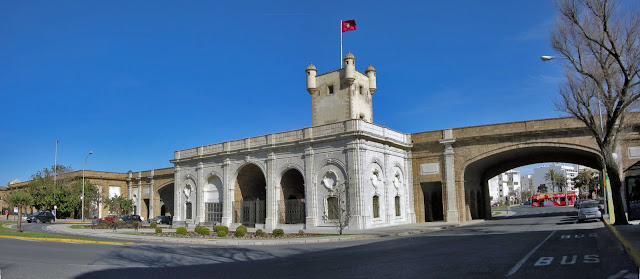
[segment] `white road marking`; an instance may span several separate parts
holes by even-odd
[[[614,275],[608,277],[608,279],[612,279],[621,278],[621,276],[628,272],[628,270],[623,270]]]
[[[550,238],[557,232],[555,231],[553,231],[553,232],[533,249],[522,259],[512,268],[506,276],[510,276],[517,272],[520,267],[527,261],[530,256],[534,253]]]

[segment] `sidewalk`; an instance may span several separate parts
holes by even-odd
[[[625,248],[636,264],[640,269],[640,220],[632,220],[634,221],[629,221],[630,225],[622,226],[613,226],[606,221],[604,221],[606,226],[618,239]]]
[[[466,225],[476,224],[482,222],[482,220],[461,223],[436,222],[422,223],[417,223],[394,226],[369,229],[355,232],[351,231],[343,235],[337,235],[313,237],[297,238],[267,239],[214,239],[192,238],[167,237],[148,235],[138,235],[131,229],[120,229],[116,231],[109,229],[74,229],[70,228],[72,223],[61,225],[48,226],[48,230],[53,233],[80,235],[88,237],[104,238],[133,241],[148,241],[168,243],[204,244],[215,245],[272,245],[293,244],[316,243],[355,240],[408,235],[451,228]],[[154,233],[154,229],[140,229],[139,232],[143,232]],[[175,228],[169,228],[163,227],[164,232],[175,231]],[[251,227],[248,231],[255,232]],[[338,234],[335,231],[329,234]]]

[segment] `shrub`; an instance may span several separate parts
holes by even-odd
[[[302,236],[306,233],[302,230],[299,230],[298,233],[298,235]]]
[[[263,230],[259,229],[257,229],[255,234],[257,235],[255,236],[264,236],[264,234]]]
[[[158,233],[162,233],[162,228],[156,227],[155,229],[155,233],[160,234]]]
[[[226,236],[228,232],[224,230],[221,230],[217,231],[217,236],[220,237],[226,237]]]
[[[137,229],[138,228],[140,227],[140,222],[135,221],[131,223],[131,225],[132,227]]]
[[[177,234],[186,235],[187,231],[188,230],[184,227],[178,227],[176,230],[176,232]]]
[[[119,228],[123,227],[127,224],[124,221],[120,220],[116,220],[115,222],[114,220],[114,225]]]
[[[235,234],[236,236],[240,236],[241,237],[246,235],[247,231],[247,227],[242,225],[237,228],[236,229]]]
[[[201,235],[208,235],[210,234],[210,230],[207,227],[199,226],[194,229],[196,233],[200,234]]]
[[[224,230],[227,234],[229,232],[229,228],[225,226],[219,225],[218,226],[214,226],[213,229],[215,233],[216,231],[216,233],[222,230],[223,232]]]
[[[98,223],[98,227],[103,228],[107,228],[112,227],[112,222],[106,221],[101,221]]]
[[[285,232],[284,234],[284,230],[280,229],[274,229],[272,233],[273,235],[278,236],[284,236]]]
[[[157,223],[156,222],[152,222],[150,225],[150,227],[154,229],[157,228]]]

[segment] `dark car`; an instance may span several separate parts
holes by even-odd
[[[150,224],[151,222],[155,222],[159,224],[166,224],[171,225],[172,223],[172,216],[156,216],[156,217],[149,220]]]
[[[142,222],[141,217],[138,215],[124,215],[119,219],[121,220],[128,224],[130,224],[134,222]]]
[[[103,217],[99,219],[99,221],[103,221],[114,222],[117,218],[118,220],[117,216],[112,215],[108,215],[110,216]]]
[[[48,211],[40,211],[33,214],[29,215],[28,215],[26,219],[28,223],[33,223],[31,222],[38,223],[45,223],[47,222],[52,224],[55,218],[52,213]]]

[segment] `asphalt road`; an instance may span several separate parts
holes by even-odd
[[[488,221],[475,225],[416,235],[359,241],[297,245],[230,247],[195,245],[163,245],[149,242],[126,247],[107,245],[65,243],[0,239],[0,267],[2,278],[197,278],[201,277],[240,278],[390,278],[623,278],[638,278],[638,269],[617,241],[599,221],[576,224],[575,208],[549,207],[544,208],[516,207],[516,215]]]

